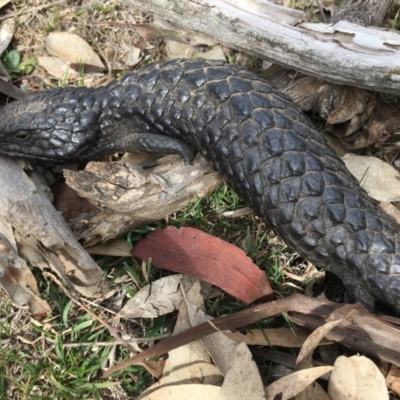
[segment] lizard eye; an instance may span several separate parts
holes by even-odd
[[[25,141],[29,139],[30,135],[29,132],[23,131],[19,131],[21,132],[18,132],[15,136],[16,139],[21,141]]]

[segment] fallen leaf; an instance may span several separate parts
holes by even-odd
[[[226,61],[226,57],[222,48],[220,45],[216,45],[218,46],[214,46],[209,50],[203,53],[199,54],[199,58],[200,57],[206,60],[219,60]]]
[[[165,40],[165,48],[169,59],[180,58],[194,58],[195,56],[198,52],[194,47],[188,44],[173,40]]]
[[[296,362],[295,370],[298,371],[313,367],[312,357],[315,349],[320,345],[320,343],[324,338],[332,329],[340,324],[343,320],[334,320],[326,323],[318,328],[313,332],[308,337],[301,348],[298,356]],[[296,400],[307,400],[316,399],[321,400],[325,399],[330,400],[326,393],[316,381],[314,384],[308,386],[296,396]]]
[[[186,273],[213,284],[219,287],[248,304],[258,299],[268,299],[272,300],[273,292],[266,278],[265,273],[258,268],[239,248],[218,238],[193,228],[182,228],[178,230],[174,227],[169,227],[163,230],[156,230],[148,235],[132,251],[133,255],[144,260],[151,258],[154,266],[180,273]]]
[[[283,377],[269,385],[265,390],[266,400],[287,400],[297,395],[310,385],[317,379],[323,375],[332,371],[335,367],[327,366],[304,369]]]
[[[339,320],[333,321],[328,322],[318,328],[312,333],[309,336],[302,346],[296,361],[296,370],[299,370],[313,367],[312,359],[312,355],[314,351],[320,344],[320,343],[329,332],[335,327],[339,325],[342,321],[340,318]]]
[[[265,400],[265,392],[257,366],[253,360],[251,352],[246,345],[243,343],[237,346],[233,355],[230,369],[227,371],[223,385],[222,385],[218,400],[240,400],[248,398],[248,397],[251,392],[251,400]]]
[[[38,64],[48,72],[49,74],[58,79],[65,79],[74,78],[78,77],[78,72],[71,68],[70,64],[65,61],[55,57],[47,56],[38,56]]]
[[[105,68],[99,57],[88,43],[78,35],[67,32],[54,32],[50,33],[46,41],[46,50],[50,55],[61,58],[61,59],[70,63],[82,64],[103,69]]]
[[[379,201],[387,202],[400,201],[400,174],[395,169],[385,162],[375,157],[367,156],[361,156],[353,154],[346,154],[342,159],[352,174],[359,180],[361,185],[368,193],[371,197]]]
[[[182,300],[182,295],[179,289],[183,275],[173,275],[162,278],[143,288],[132,298],[127,303],[116,316],[115,318],[124,318],[128,319],[139,318],[154,318],[176,310],[179,307]]]
[[[385,379],[375,364],[369,359],[363,356],[355,356],[350,357],[339,356],[336,361],[329,382],[328,393],[332,400],[382,400],[389,399],[389,395],[386,386]]]
[[[175,386],[169,386],[163,387],[154,392],[144,396],[145,397],[140,397],[140,400],[206,400],[217,400],[220,392],[221,388],[217,386],[199,383],[197,384],[183,384]]]

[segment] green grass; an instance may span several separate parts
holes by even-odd
[[[0,362],[0,400],[8,398],[12,387],[14,399],[93,399],[114,398],[112,392],[120,388],[129,396],[136,396],[153,382],[151,375],[141,366],[131,367],[105,381],[96,379],[114,348],[105,344],[116,341],[105,328],[77,306],[48,278],[37,271],[36,276],[41,294],[52,306],[53,316],[37,325],[25,317],[22,329],[13,329],[12,307],[8,304],[0,319],[0,335],[2,347]],[[208,197],[203,197],[168,219],[168,225],[194,227],[224,239],[244,249],[266,273],[273,287],[282,294],[289,295],[294,291],[294,287],[282,285],[284,280],[281,265],[298,267],[298,260],[286,246],[268,231],[262,221],[250,214],[245,217],[230,219],[224,217],[222,213],[244,208],[243,201],[230,189],[223,185]],[[129,297],[146,285],[169,273],[153,267],[149,263],[144,265],[132,258],[101,257],[97,261],[103,268],[111,288],[125,290]],[[175,323],[176,314],[169,314],[154,320],[122,321],[121,326],[131,337],[152,338],[172,331]],[[247,307],[240,301],[226,294],[205,301],[206,312],[215,317],[242,310]],[[164,220],[130,232],[126,235],[129,245],[133,246],[154,229],[167,226]],[[113,355],[116,363],[129,357],[129,350],[122,345],[118,345]],[[101,308],[91,307],[94,313],[109,323],[113,315]],[[125,274],[132,279],[126,284],[115,284],[116,280]],[[258,328],[270,326],[270,320],[257,323]]]

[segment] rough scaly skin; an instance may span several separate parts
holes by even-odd
[[[67,88],[41,92],[4,107],[0,119],[0,152],[41,162],[62,163],[93,159],[112,152],[139,149],[150,152],[177,152],[190,160],[191,154],[186,142],[210,160],[227,181],[285,242],[306,259],[336,274],[343,280],[354,300],[360,301],[372,309],[376,300],[390,306],[396,313],[400,313],[400,236],[385,214],[380,211],[311,123],[285,95],[277,91],[270,83],[243,69],[217,61],[187,60],[174,60],[151,65],[99,89]]]

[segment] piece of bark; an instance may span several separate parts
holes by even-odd
[[[86,247],[92,246],[101,241],[115,238],[132,229],[167,217],[171,214],[181,209],[188,203],[213,191],[222,182],[221,178],[201,156],[197,156],[194,161],[193,166],[187,166],[180,160],[176,162],[177,157],[171,157],[159,161],[159,165],[149,168],[125,162],[115,163],[93,162],[89,163],[84,171],[75,172],[64,169],[64,175],[69,186],[76,191],[78,195],[97,207],[95,209],[68,222],[77,238],[81,240]]]
[[[364,148],[373,145],[381,145],[400,129],[400,110],[385,100],[380,94],[354,87],[342,85],[337,85],[309,76],[304,76],[294,71],[287,70],[279,65],[273,65],[263,73],[263,77],[269,80],[280,90],[286,93],[304,112],[313,110],[326,120],[325,132],[331,133],[338,137],[347,150],[354,150]]]
[[[346,84],[374,90],[398,93],[400,86],[400,75],[397,71],[397,61],[400,55],[400,33],[364,27],[342,20],[336,24],[322,24],[300,23],[305,18],[303,13],[258,0],[242,2],[231,0],[190,0],[183,2],[176,0],[155,0],[148,2],[141,0],[123,0],[128,4],[145,12],[159,16],[184,28],[207,34],[223,44],[260,58],[269,60],[295,69],[306,74],[312,75],[339,84]]]
[[[33,314],[43,314],[49,310],[45,303],[41,303],[38,297],[38,291],[33,277],[24,260],[28,261],[31,266],[53,270],[71,287],[88,297],[97,297],[105,293],[106,289],[102,273],[100,269],[77,241],[61,216],[54,208],[44,191],[33,171],[24,171],[22,162],[17,162],[7,157],[0,157],[0,185],[2,189],[0,193],[0,227],[1,241],[0,264],[2,271],[0,278],[0,282],[10,296],[13,302],[21,306],[28,306]]]
[[[393,2],[393,0],[343,0],[336,14],[330,20],[331,23],[335,23],[341,20],[351,22],[365,26],[379,26]]]

